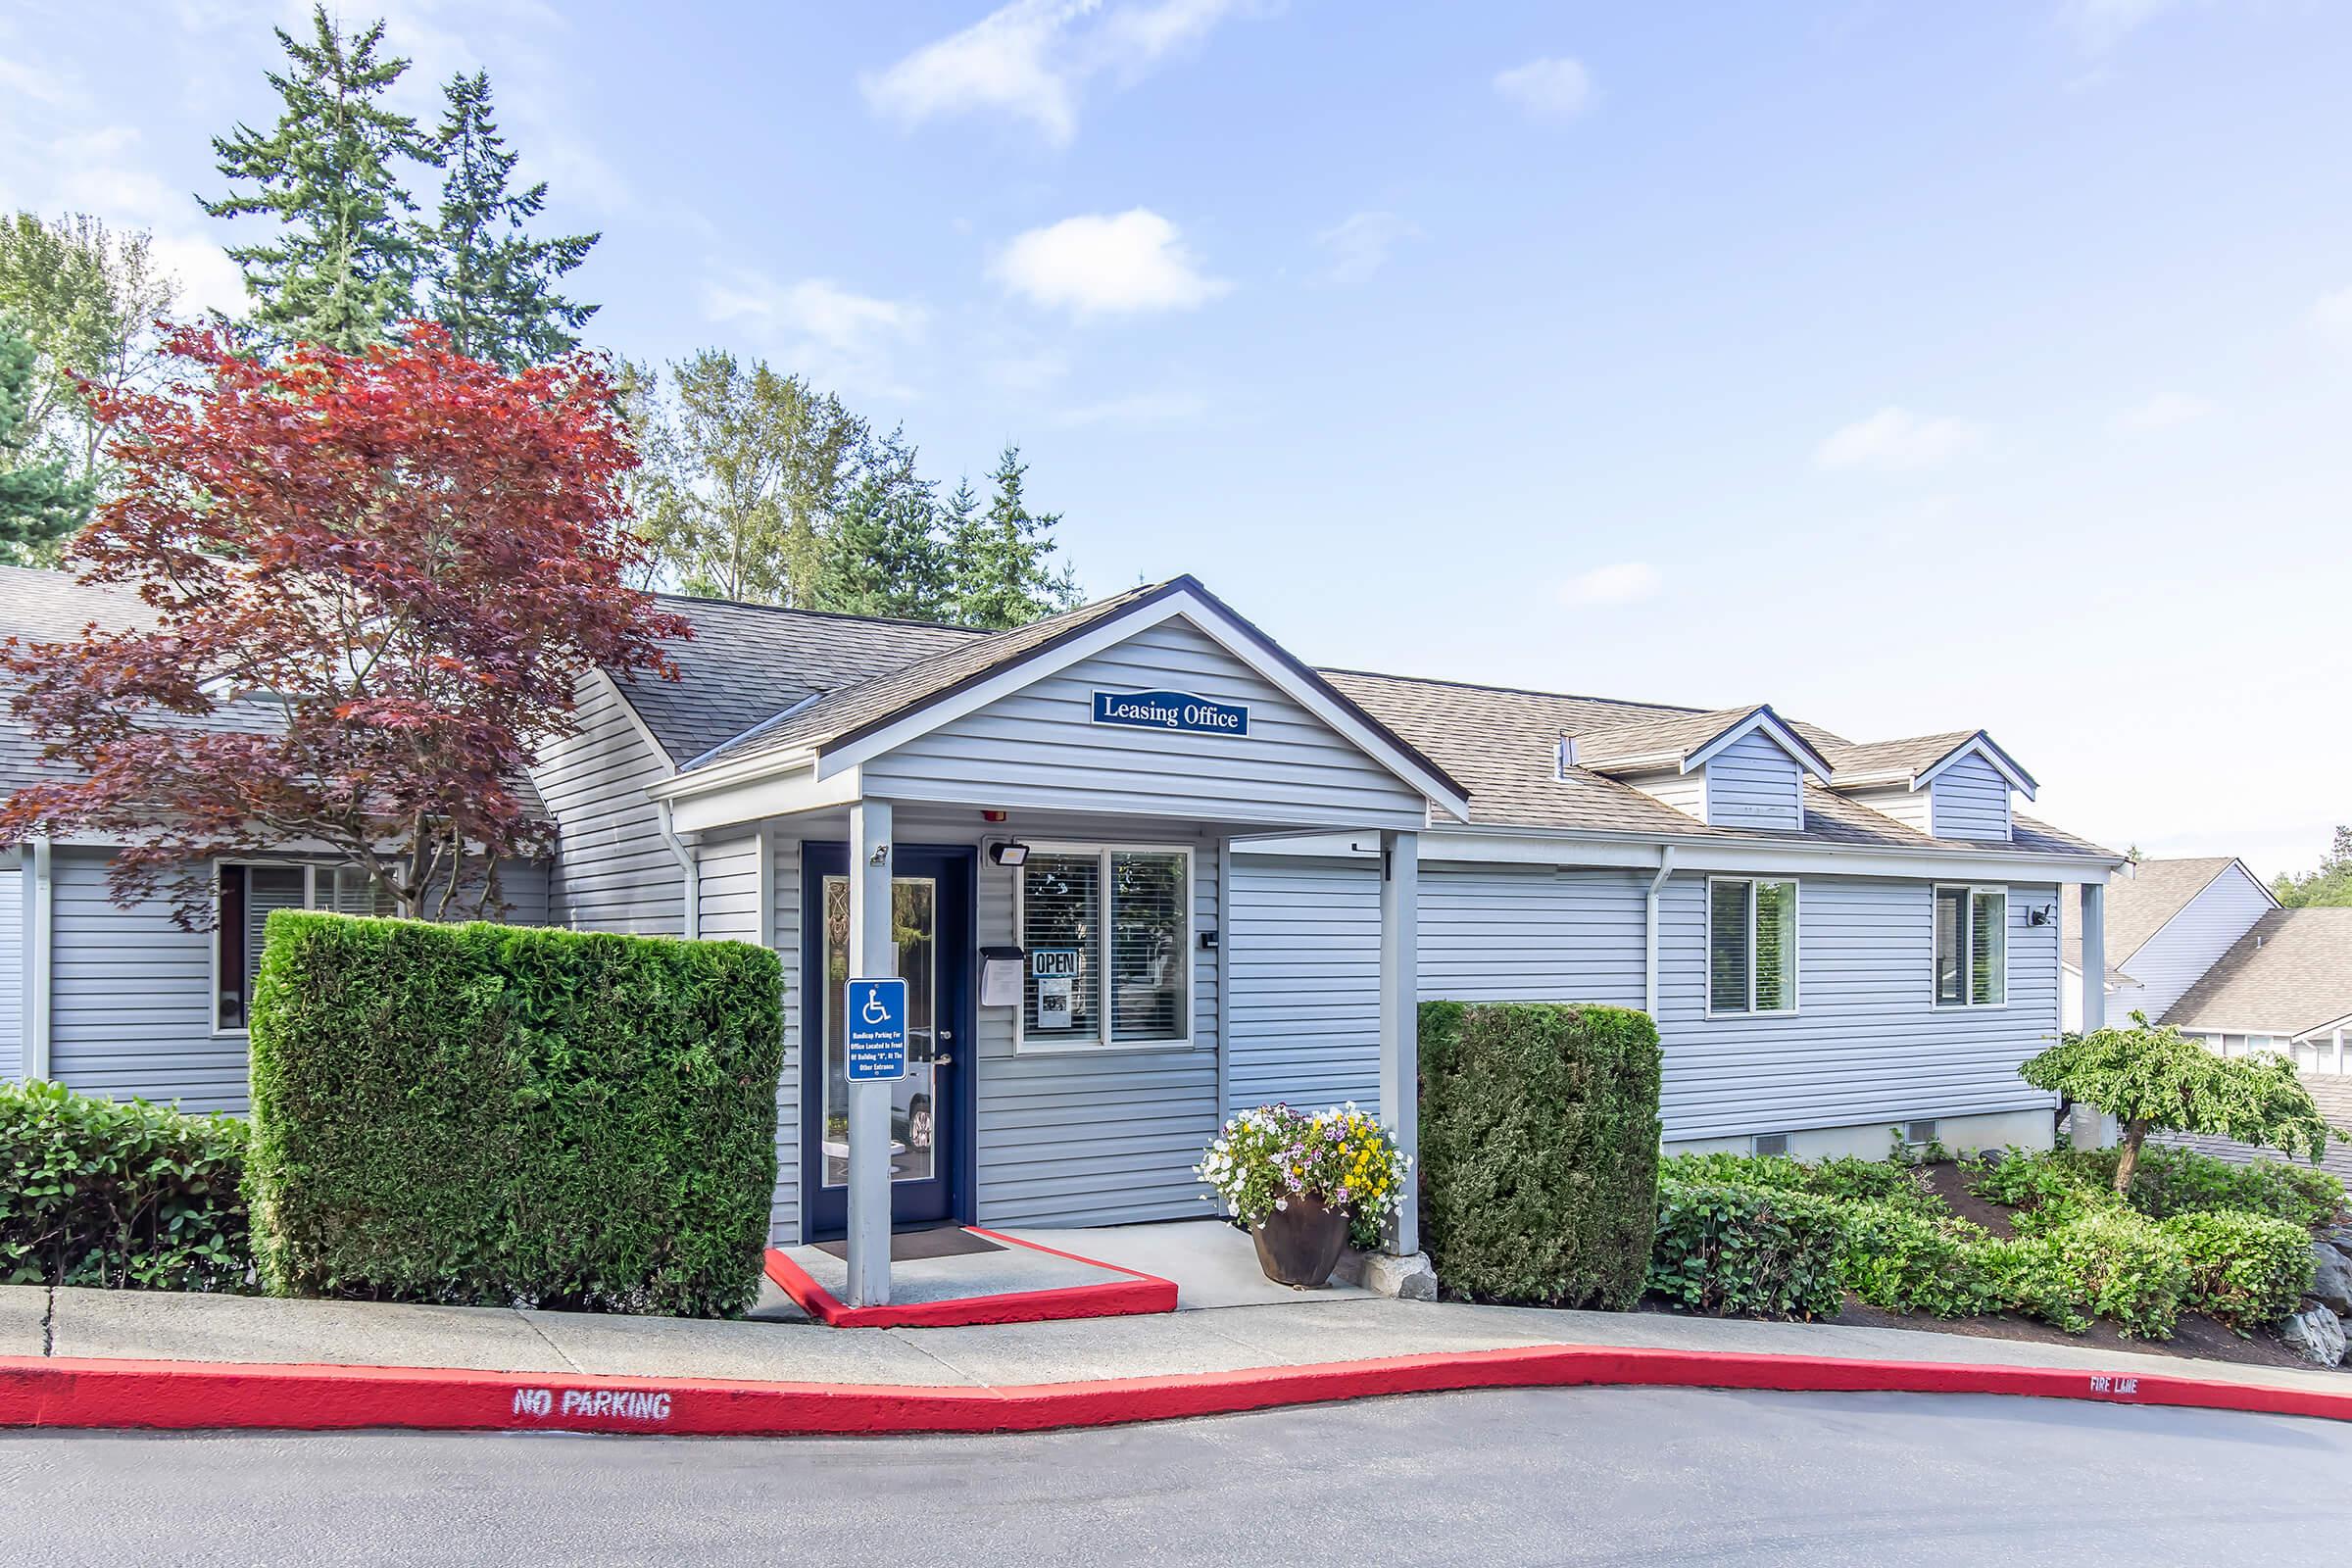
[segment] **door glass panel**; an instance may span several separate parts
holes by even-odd
[[[938,1116],[944,1112],[936,1095],[939,1050],[936,985],[937,883],[930,878],[901,878],[893,882],[893,929],[898,958],[897,973],[907,981],[908,1072],[892,1086],[891,1157],[894,1181],[922,1181],[934,1176]],[[846,1186],[848,1161],[847,1038],[843,1023],[849,968],[850,899],[847,876],[827,876],[823,884],[824,1059],[822,1122],[823,1181],[827,1187]]]

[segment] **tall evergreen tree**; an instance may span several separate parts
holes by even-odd
[[[214,218],[272,217],[281,230],[276,241],[228,249],[244,273],[255,324],[280,342],[313,341],[351,351],[384,340],[394,322],[416,314],[415,290],[420,251],[407,220],[416,207],[393,168],[403,158],[434,165],[439,156],[412,119],[389,110],[381,100],[410,65],[406,58],[378,58],[385,27],[380,20],[346,37],[319,4],[314,11],[314,39],[306,44],[275,28],[293,69],[268,75],[285,105],[274,128],[266,135],[240,123],[232,135],[213,139],[220,172],[236,186],[226,198],[202,204]]]
[[[0,314],[0,561],[39,564],[53,560],[58,545],[87,517],[91,492],[88,482],[71,472],[69,457],[56,451],[40,452],[42,429],[33,416],[40,379],[39,354],[11,318]]]
[[[941,533],[936,482],[919,477],[916,449],[906,439],[903,426],[861,446],[856,476],[845,498],[838,520],[826,536],[817,598],[818,607],[852,613],[930,620],[940,619],[950,608],[949,560]]]
[[[490,87],[485,72],[455,75],[444,87],[447,109],[435,143],[446,172],[438,219],[421,236],[432,317],[450,329],[457,352],[514,370],[559,358],[578,346],[577,331],[599,307],[577,304],[555,292],[556,280],[579,266],[601,236],[595,233],[535,240],[523,232],[524,223],[544,209],[547,187],[544,181],[518,193],[509,189],[517,155],[509,151],[493,118]]]
[[[967,482],[951,501],[950,549],[956,582],[954,617],[962,624],[993,629],[1010,628],[1076,606],[1081,597],[1072,568],[1052,571],[1047,560],[1058,547],[1052,534],[1061,514],[1030,513],[1024,495],[1027,466],[1020,461],[1018,446],[1006,445],[991,477],[995,489],[985,513],[972,510]]]

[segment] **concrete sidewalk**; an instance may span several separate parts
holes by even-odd
[[[831,1330],[779,1321],[711,1321],[513,1310],[0,1286],[0,1358],[453,1369],[499,1373],[975,1390],[1185,1377],[1567,1347],[1953,1366],[2057,1369],[2123,1378],[2191,1379],[2245,1388],[2352,1396],[2352,1373],[2287,1369],[1895,1329],[1496,1307],[1302,1294],[1287,1303],[1195,1309],[1166,1315],[962,1328]]]

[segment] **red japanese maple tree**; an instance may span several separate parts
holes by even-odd
[[[161,393],[96,395],[123,479],[65,556],[83,582],[136,590],[134,624],[90,625],[74,641],[0,648],[18,712],[40,736],[59,774],[0,803],[0,845],[42,833],[92,833],[127,843],[113,864],[112,894],[126,904],[168,888],[183,925],[209,923],[208,860],[269,849],[324,851],[359,865],[412,916],[497,907],[496,863],[542,847],[519,783],[538,747],[572,731],[575,682],[590,665],[676,677],[662,645],[689,629],[623,581],[640,557],[619,481],[635,464],[606,376],[585,357],[512,373],[453,353],[441,328],[417,324],[403,342],[350,355],[309,346],[270,364],[244,357],[217,330],[181,329],[168,343],[182,377]]]

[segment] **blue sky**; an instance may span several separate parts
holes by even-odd
[[[2244,855],[2264,873],[2312,861],[2352,807],[2352,174],[2342,120],[2352,11],[2291,0],[2023,0],[2016,4],[1379,6],[1336,0],[658,7],[398,0],[344,7],[347,21],[387,13],[421,115],[451,70],[486,66],[530,171],[553,182],[553,220],[607,234],[578,280],[603,345],[657,359],[718,343],[811,373],[884,424],[903,418],[935,473],[979,470],[1015,439],[1090,590],[1190,570],[1312,662],[1712,706],[1762,700],[1859,739],[1984,725],[2044,782],[2038,813],[2121,847]],[[205,138],[239,118],[269,121],[270,22],[299,23],[304,6],[224,0],[106,8],[32,0],[0,19],[0,202],[149,225],[198,302],[234,301],[234,280],[190,194],[220,189]]]

